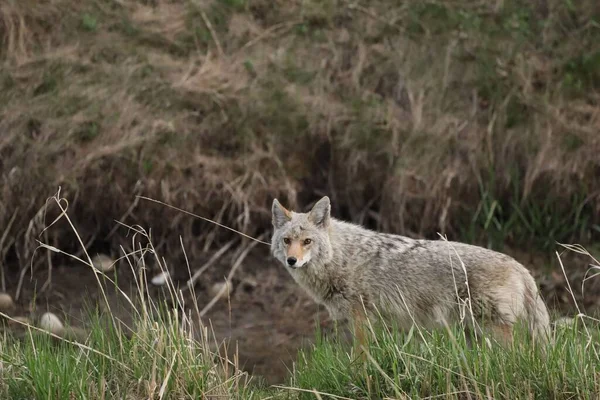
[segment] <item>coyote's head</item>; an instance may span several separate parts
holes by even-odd
[[[329,226],[331,221],[330,212],[330,200],[326,195],[316,203],[308,213],[298,213],[286,209],[275,198],[272,205],[272,221],[274,229],[271,245],[271,253],[286,266],[293,269],[299,268],[310,264],[317,265],[329,262],[332,252],[329,235]]]

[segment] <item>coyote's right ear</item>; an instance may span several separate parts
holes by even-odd
[[[308,215],[309,220],[318,226],[326,228],[329,226],[331,209],[330,200],[328,196],[324,196],[315,204],[311,210]]]
[[[272,206],[272,223],[275,229],[282,227],[286,222],[291,221],[291,212],[284,207],[279,203],[277,199],[274,199]]]

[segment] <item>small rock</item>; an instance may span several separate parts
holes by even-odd
[[[9,294],[5,293],[0,293],[0,311],[4,312],[6,311],[10,311],[14,309],[15,305],[12,298]]]
[[[170,277],[170,275],[168,271],[163,271],[157,275],[152,278],[151,283],[157,286],[161,286],[166,284]]]
[[[57,335],[61,335],[64,331],[64,326],[58,317],[52,313],[46,312],[40,319],[39,326],[43,329],[49,332]]]
[[[231,281],[228,281],[224,282],[215,282],[210,289],[210,296],[213,297],[219,297],[220,299],[227,298],[230,294],[232,290],[232,285]]]
[[[99,254],[92,258],[92,263],[96,269],[105,273],[113,270],[115,266],[115,261],[111,258],[108,256],[103,254]]]
[[[21,169],[18,167],[13,167],[10,171],[8,175],[9,182],[14,183],[16,183],[20,178],[22,174],[21,173]]]

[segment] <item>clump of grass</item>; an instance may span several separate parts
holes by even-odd
[[[2,361],[4,368],[0,378],[0,390],[5,398],[18,398],[53,399],[76,398],[80,399],[140,397],[147,398],[197,398],[228,397],[231,393],[244,394],[247,377],[236,371],[230,360],[221,359],[210,351],[208,339],[201,342],[190,332],[182,328],[182,317],[171,313],[168,319],[144,317],[136,320],[135,326],[129,328],[114,326],[111,321],[96,315],[89,315],[90,336],[83,345],[78,346],[49,336],[45,333],[30,332],[20,342],[7,335],[2,340]],[[208,338],[208,330],[202,334]]]
[[[379,398],[464,398],[520,398],[526,395],[538,398],[595,398],[600,392],[600,385],[594,365],[598,365],[600,329],[596,326],[589,329],[587,334],[575,325],[560,329],[556,332],[555,342],[544,358],[531,343],[521,329],[515,332],[515,348],[507,349],[495,343],[490,346],[483,344],[470,347],[460,327],[453,326],[448,332],[437,331],[423,332],[422,339],[412,332],[400,334],[394,329],[378,329],[369,349],[370,359],[364,363],[342,343],[334,341],[318,341],[311,350],[301,353],[291,386],[309,391],[315,389],[326,399],[326,394],[356,399]],[[311,394],[304,393],[300,398],[316,398]]]
[[[172,282],[168,281],[167,302],[154,300],[149,294],[145,266],[148,262],[156,263],[162,271],[167,267],[156,252],[149,235],[140,227],[136,227],[132,242],[134,250],[123,255],[122,262],[130,264],[135,277],[135,284],[131,292],[124,292],[110,276],[97,271],[98,284],[106,302],[91,305],[85,327],[86,335],[81,335],[75,341],[68,337],[49,333],[28,324],[21,338],[5,331],[0,342],[2,368],[0,372],[0,392],[4,398],[61,399],[146,398],[248,398],[254,394],[249,386],[250,379],[227,354],[221,355],[210,343],[212,337],[207,326],[203,325],[198,313],[182,313],[185,308]],[[116,318],[105,295],[108,289],[116,290],[133,316],[131,324],[126,324]],[[65,200],[57,195],[53,199],[65,213],[61,216],[74,228],[65,208],[61,206]],[[85,250],[83,259],[67,254],[92,268],[89,256]],[[45,243],[41,245],[49,251],[63,252]],[[198,304],[189,304],[187,309],[199,312]],[[167,304],[176,305],[171,310]]]

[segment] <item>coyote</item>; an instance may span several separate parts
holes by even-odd
[[[525,322],[534,339],[545,341],[549,338],[549,318],[548,311],[538,292],[535,280],[526,268],[509,256],[477,246],[442,240],[418,240],[398,235],[377,232],[332,217],[330,201],[327,195],[318,201],[308,213],[298,213],[284,208],[275,198],[272,205],[272,223],[274,228],[271,244],[271,254],[284,265],[296,282],[318,302],[324,305],[334,320],[348,318],[353,324],[357,338],[361,344],[365,344],[364,322],[371,314],[393,319],[401,328],[407,328],[416,323],[426,328],[443,327],[466,317],[468,330],[481,331],[479,322],[483,322],[487,332],[502,344],[507,345],[512,343],[513,326],[519,321]]]

